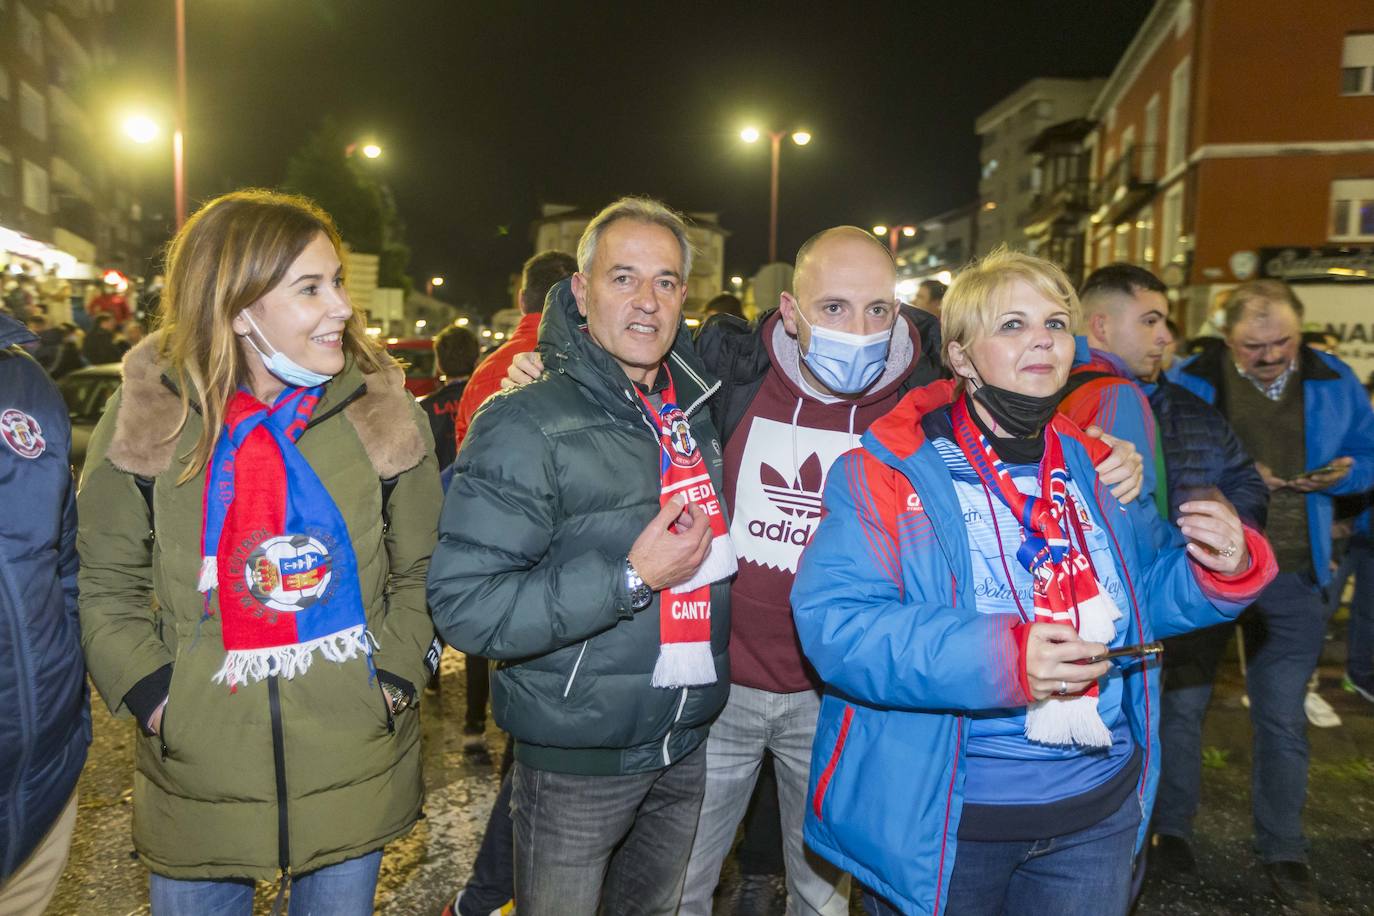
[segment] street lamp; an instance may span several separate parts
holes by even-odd
[[[363,143],[356,141],[345,145],[344,152],[345,157],[351,157],[356,153],[360,153],[367,159],[377,159],[382,155],[383,150],[379,145],[374,142],[369,142]]]
[[[899,233],[902,237],[910,239],[917,235],[918,227],[910,224],[888,226],[884,224],[877,224],[872,227],[873,234],[880,237],[887,235],[888,237],[890,251],[895,255],[897,250]]]
[[[445,282],[445,277],[435,275],[429,278],[426,284],[426,295],[432,296],[435,288],[443,286]]]
[[[137,143],[145,145],[152,142],[158,136],[159,128],[155,121],[146,115],[134,114],[126,118],[123,123],[124,134]]]
[[[783,137],[788,135],[789,131],[767,131],[771,141],[770,221],[769,248],[769,262],[777,261],[777,227],[780,149]],[[740,138],[747,143],[755,143],[763,134],[757,127],[749,126],[740,131]],[[812,139],[812,134],[804,130],[790,131],[792,142],[799,146],[806,146]]]

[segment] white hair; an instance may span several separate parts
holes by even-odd
[[[685,222],[681,216],[659,201],[645,197],[626,196],[608,205],[593,218],[584,231],[577,246],[577,260],[578,270],[585,274],[590,270],[600,238],[611,224],[622,219],[628,219],[660,226],[671,232],[678,242],[682,255],[682,272],[681,280],[685,283],[691,271],[693,253]]]

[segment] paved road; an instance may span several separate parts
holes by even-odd
[[[423,711],[428,815],[410,836],[389,846],[384,860],[377,905],[378,913],[435,916],[471,866],[497,786],[495,767],[475,767],[461,754],[462,690],[461,656],[451,652],[445,655],[443,692],[437,702],[428,697]],[[1285,912],[1270,900],[1249,848],[1248,786],[1250,751],[1247,712],[1240,706],[1241,682],[1234,662],[1223,671],[1204,739],[1209,749],[1197,848],[1207,883],[1195,893],[1183,894],[1168,886],[1149,884],[1137,911],[1142,916],[1250,916]],[[1323,670],[1323,693],[1346,719],[1343,728],[1313,731],[1312,793],[1308,808],[1309,831],[1313,838],[1312,863],[1333,914],[1374,914],[1374,707],[1338,690],[1342,646],[1332,643]],[[70,863],[50,913],[113,916],[146,913],[146,872],[133,856],[130,840],[132,749],[132,725],[115,721],[97,704],[91,761],[82,777],[78,828]],[[733,913],[734,868],[728,868],[717,906],[719,916]],[[270,903],[270,890],[259,891],[257,911],[266,914]],[[488,737],[494,753],[500,750],[503,740],[493,728]]]

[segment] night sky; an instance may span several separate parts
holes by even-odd
[[[188,0],[188,180],[192,204],[238,186],[280,183],[288,157],[327,115],[383,145],[385,157],[373,163],[393,189],[414,253],[410,272],[419,281],[435,272],[448,278],[443,297],[493,307],[504,299],[507,278],[532,251],[529,225],[542,201],[597,207],[626,192],[655,195],[681,210],[716,211],[727,231],[726,272],[750,274],[766,259],[769,159],[766,142],[746,146],[737,137],[745,123],[813,131],[812,144],[782,150],[779,256],[788,260],[804,238],[826,225],[911,222],[969,202],[976,196],[978,162],[973,123],[978,114],[1033,77],[1108,75],[1152,5],[1150,0],[853,4],[480,3],[427,0]],[[172,0],[120,0],[109,37],[119,60],[107,90],[118,104],[153,103],[170,119],[173,75]],[[170,200],[170,156],[139,163],[144,195],[155,207]]]

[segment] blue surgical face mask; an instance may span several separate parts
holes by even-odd
[[[275,350],[270,356],[261,350],[250,335],[246,339],[259,355],[269,372],[286,384],[306,388],[316,387],[325,384],[332,376],[315,372],[304,367],[292,360],[279,350]],[[241,313],[252,328],[268,346],[272,346],[264,334],[256,324],[247,310]]]
[[[817,326],[807,320],[798,306],[795,313],[811,330],[808,350],[802,355],[805,362],[819,381],[834,394],[851,395],[863,392],[879,378],[885,368],[893,329],[869,335],[858,335]]]

